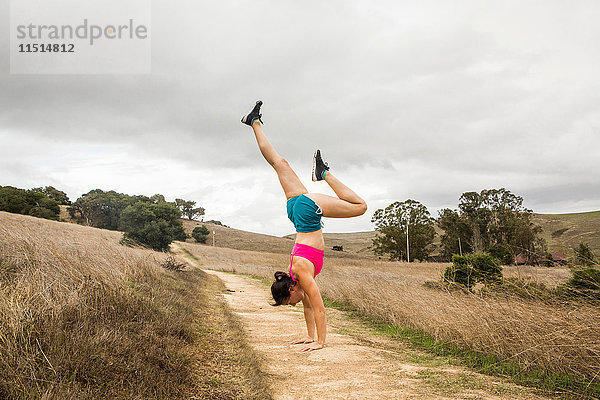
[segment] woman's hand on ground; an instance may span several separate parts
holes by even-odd
[[[308,352],[321,349],[325,347],[325,345],[323,344],[317,343],[313,343],[311,344],[310,344],[301,348],[300,351],[301,352]]]
[[[307,337],[293,341],[294,342],[291,342],[292,345],[299,344],[306,344],[314,342],[314,339],[310,337],[307,336]]]

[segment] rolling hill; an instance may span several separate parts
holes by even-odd
[[[212,232],[215,232],[215,247],[225,247],[240,250],[246,250],[264,252],[289,254],[294,244],[295,235],[289,235],[282,237],[249,232],[210,223],[205,223],[197,221],[182,220],[186,233],[190,233],[197,226],[205,225],[211,233],[207,241],[207,245],[212,245]],[[377,258],[370,250],[371,241],[375,236],[375,231],[369,232],[347,233],[325,233],[324,236],[326,248],[329,256],[338,257],[360,257]],[[344,252],[332,251],[332,246],[344,246]],[[195,239],[188,239],[187,242],[195,242]]]
[[[560,251],[570,258],[574,255],[573,249],[583,242],[588,244],[596,256],[600,256],[600,211],[593,212],[562,214],[534,214],[533,222],[543,228],[541,235],[546,241],[550,252]],[[212,244],[212,232],[215,231],[215,246],[224,247],[240,250],[263,251],[275,253],[289,253],[293,245],[294,234],[281,237],[249,232],[224,226],[182,219],[185,231],[190,234],[195,226],[206,225],[211,232],[207,244]],[[377,258],[371,251],[372,240],[376,235],[375,230],[366,232],[344,233],[324,233],[325,243],[328,255],[336,257],[358,257]],[[71,222],[65,206],[61,206],[61,220]],[[433,245],[439,245],[439,235],[443,232],[436,228],[436,238]],[[344,252],[331,251],[332,246],[343,246]],[[195,240],[189,239],[190,243]]]
[[[562,252],[568,257],[572,257],[574,253],[573,249],[583,242],[588,244],[596,256],[600,256],[600,211],[593,212],[566,214],[534,214],[533,222],[543,228],[541,235],[546,241],[550,252]],[[211,224],[205,224],[209,230],[216,232],[216,246],[244,250],[265,251],[277,253],[285,253],[290,251],[293,244],[294,235],[289,235],[282,237],[258,234]],[[376,231],[368,231],[366,232],[344,233],[324,233],[325,244],[328,255],[341,257],[348,256],[355,256],[376,258],[371,251],[372,239],[376,237]],[[194,227],[204,224],[197,221],[191,221],[183,220],[186,232],[190,232]],[[439,235],[443,232],[436,228],[436,238],[433,245],[439,245]],[[343,246],[344,252],[331,251],[332,246]]]
[[[600,211],[579,213],[567,214],[535,214],[533,222],[542,227],[543,230],[541,235],[547,242],[549,251],[560,251],[569,257],[574,255],[573,249],[583,242],[588,244],[596,256],[600,256]]]

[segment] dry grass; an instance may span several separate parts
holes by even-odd
[[[517,278],[522,281],[528,283],[544,284],[547,288],[553,288],[566,282],[570,276],[570,270],[567,268],[556,267],[550,268],[538,266],[523,265],[521,266],[503,266],[503,276],[506,278]]]
[[[205,277],[204,288],[199,295],[200,307],[196,308],[197,312],[195,318],[202,323],[198,327],[201,336],[193,348],[197,356],[193,373],[193,378],[198,387],[195,394],[186,398],[211,399],[230,399],[267,400],[271,398],[267,377],[262,371],[261,361],[246,341],[246,337],[239,319],[228,307],[224,299],[219,296],[219,300],[215,301],[217,293],[225,292],[225,286],[217,277],[202,273]]]
[[[549,304],[536,300],[528,300],[509,295],[479,296],[459,291],[444,291],[423,287],[423,281],[439,278],[445,264],[420,263],[416,264],[394,263],[360,259],[328,258],[326,253],[325,267],[317,279],[322,295],[337,302],[351,305],[360,311],[399,326],[405,326],[422,331],[435,338],[462,348],[476,350],[518,363],[525,370],[539,369],[559,374],[575,374],[597,383],[600,369],[600,321],[598,308],[588,304]],[[289,258],[278,254],[257,253],[215,248],[185,243],[184,247],[197,258],[205,267],[253,275],[271,279],[275,270],[287,270]],[[525,267],[520,269],[513,267],[506,274],[552,285],[563,282],[566,277],[564,270]]]
[[[269,398],[262,379],[256,372],[256,363],[244,342],[237,323],[215,294],[223,288],[201,271],[172,272],[160,267],[168,255],[147,250],[118,245],[121,233],[0,212],[0,398],[129,398],[136,399],[159,398]]]

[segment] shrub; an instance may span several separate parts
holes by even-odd
[[[555,265],[555,263],[553,257],[551,253],[546,252],[545,255],[544,259],[542,261],[542,265],[546,267],[554,267]]]
[[[572,271],[572,275],[568,282],[568,285],[576,289],[600,291],[600,270],[593,267],[587,267],[589,268],[578,269]]]
[[[487,284],[492,283],[499,283],[502,279],[502,268],[498,259],[488,253],[476,253],[470,255],[472,265],[476,272],[476,277],[478,280]]]
[[[204,225],[202,226],[198,226],[194,228],[192,232],[192,236],[197,242],[202,243],[206,243],[208,236],[210,232]]]
[[[463,286],[470,290],[476,282],[475,277],[475,272],[470,264],[468,260],[468,255],[462,256],[454,254],[452,258],[452,265],[446,268],[443,278],[444,281],[456,283]]]
[[[168,256],[161,264],[162,267],[168,270],[175,271],[183,271],[183,269],[185,269],[187,265],[183,263],[177,261],[174,256]]]
[[[558,296],[569,298],[576,298],[580,300],[587,300],[595,302],[600,300],[600,270],[593,267],[583,267],[585,268],[574,269],[569,280],[564,284],[557,287],[555,291]]]
[[[591,250],[589,246],[585,243],[581,242],[575,250],[575,254],[577,258],[577,260],[580,265],[589,266],[594,265],[594,255]]]
[[[485,284],[498,283],[502,281],[502,269],[499,260],[488,253],[475,253],[462,256],[454,254],[452,260],[453,264],[446,268],[443,277],[444,281],[456,283],[471,289],[475,283],[481,282]]]

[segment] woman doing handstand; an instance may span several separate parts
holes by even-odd
[[[275,169],[287,200],[287,213],[297,232],[295,243],[290,258],[289,274],[279,271],[275,273],[275,281],[272,285],[271,290],[276,305],[295,305],[302,300],[308,336],[291,344],[307,344],[299,350],[308,351],[324,348],[326,338],[326,320],[325,309],[320,292],[315,279],[323,267],[324,244],[321,226],[321,217],[344,218],[359,216],[365,213],[367,209],[365,201],[340,181],[330,172],[327,164],[323,162],[319,149],[315,153],[313,158],[312,181],[326,181],[336,194],[338,198],[323,194],[308,192],[286,160],[278,154],[263,132],[260,110],[263,101],[258,101],[251,112],[242,118],[242,122],[252,127],[260,150],[267,162]],[[315,326],[317,340],[315,344]]]

